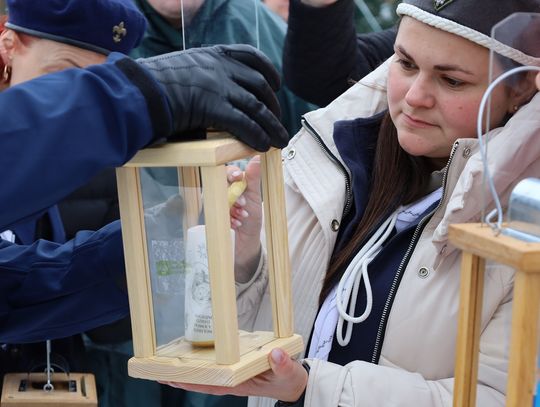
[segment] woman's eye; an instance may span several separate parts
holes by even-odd
[[[398,59],[398,61],[397,61],[403,69],[407,70],[411,70],[415,68],[415,65],[409,61],[407,60],[402,59]]]
[[[459,80],[449,77],[444,77],[443,79],[449,86],[453,88],[457,88],[462,86],[466,83],[463,81]]]

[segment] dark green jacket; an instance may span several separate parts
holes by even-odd
[[[286,23],[257,0],[206,0],[189,25],[186,29],[186,48],[190,48],[220,44],[228,44],[243,43],[252,45],[257,47],[268,56],[280,73],[282,72],[282,54],[286,29]],[[133,0],[145,15],[149,24],[141,45],[132,52],[133,57],[147,57],[183,49],[182,31],[172,26],[149,5],[146,0]],[[317,107],[308,103],[294,95],[288,88],[283,86],[277,94],[279,99],[282,111],[282,121],[292,137],[299,128],[301,115]],[[255,4],[258,10],[258,20],[255,14]],[[257,30],[259,34],[257,39]]]

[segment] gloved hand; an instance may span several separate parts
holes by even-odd
[[[230,132],[246,144],[259,151],[267,151],[271,146],[282,148],[286,146],[289,138],[286,131],[279,121],[280,109],[274,92],[279,86],[279,75],[265,55],[249,45],[220,45],[171,53],[149,58],[136,60],[140,65],[144,66],[159,83],[164,87],[174,120],[174,134],[211,127]]]

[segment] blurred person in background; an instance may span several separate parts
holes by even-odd
[[[169,0],[132,0],[148,19],[148,27],[140,45],[130,54],[134,57],[147,57],[168,52],[182,50],[185,44],[186,49],[218,44],[250,44],[261,50],[272,62],[278,71],[282,71],[282,58],[285,35],[287,28],[285,21],[266,7],[261,5],[259,0]],[[300,119],[303,114],[315,108],[312,104],[308,103],[291,92],[287,86],[283,86],[277,93],[281,108],[282,122],[292,137],[300,127]],[[183,19],[185,27],[182,27],[182,4],[184,13]],[[257,6],[257,19],[255,14]]]
[[[284,21],[288,21],[289,9],[289,0],[263,0],[263,3],[271,10],[278,15],[282,17]]]
[[[393,54],[393,45],[397,29],[391,28],[378,32],[358,33],[354,15],[357,9],[353,0],[290,0],[288,28],[283,55],[283,68],[285,83],[296,94],[304,99],[320,106],[325,106],[344,92],[360,79],[372,71]]]

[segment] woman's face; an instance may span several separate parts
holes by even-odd
[[[412,155],[433,158],[435,163],[445,165],[453,144],[458,138],[469,138],[476,137],[476,122],[479,105],[488,83],[489,50],[463,38],[434,28],[409,17],[404,17],[400,25],[395,44],[396,55],[391,65],[388,78],[388,95],[389,111],[397,130],[399,143],[403,149]],[[509,94],[503,87],[498,86],[492,94],[492,103],[490,128],[495,127],[501,122],[506,114],[513,111]]]

